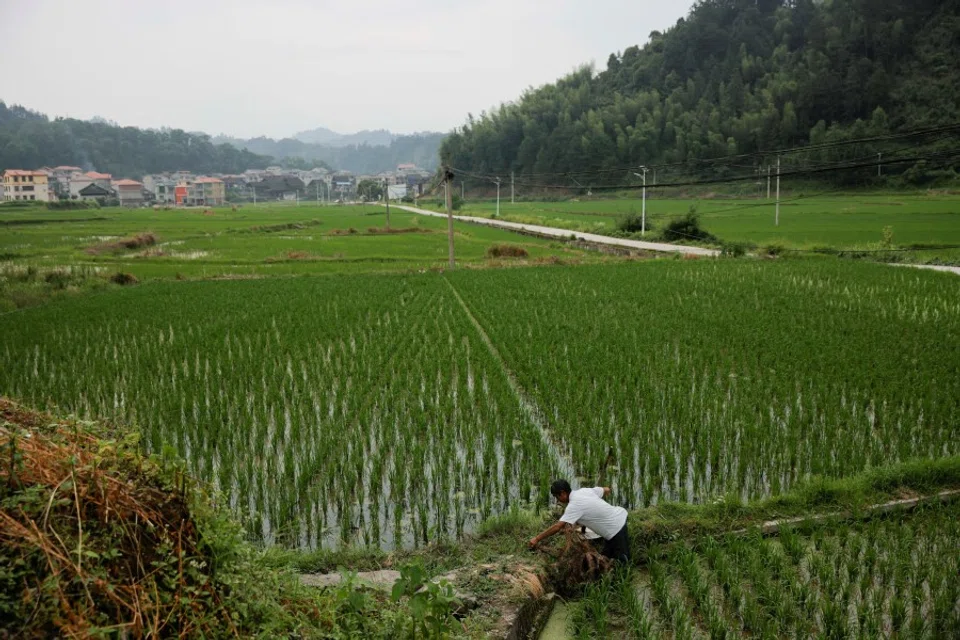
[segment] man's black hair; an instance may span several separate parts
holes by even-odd
[[[560,479],[562,480],[557,480],[552,483],[550,491],[552,496],[556,497],[565,492],[569,494],[572,490],[570,485],[568,481]]]

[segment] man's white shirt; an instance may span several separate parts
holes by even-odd
[[[622,528],[626,522],[627,512],[624,508],[610,505],[603,500],[604,491],[602,487],[576,489],[570,493],[569,501],[559,521],[574,525],[585,526],[598,534],[606,540],[613,538]]]

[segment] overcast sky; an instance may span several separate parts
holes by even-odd
[[[248,137],[260,135],[282,137],[321,125],[342,133],[382,128],[402,133],[429,130],[446,131],[463,123],[465,116],[517,98],[525,88],[550,82],[591,60],[602,69],[610,53],[647,42],[649,31],[666,29],[688,12],[692,0],[447,0],[443,1],[211,0],[0,0],[0,100],[23,105],[51,116],[104,117],[124,125],[179,128]]]

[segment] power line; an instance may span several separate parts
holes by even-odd
[[[819,174],[827,172],[884,166],[939,159],[952,159],[960,155],[960,149],[954,149],[944,152],[901,158],[897,157],[850,164],[848,161],[780,172],[780,177],[794,177]],[[625,183],[605,185],[581,185],[537,183],[517,180],[516,184],[532,188],[547,189],[579,189],[588,188],[592,190],[636,190],[644,187],[633,183]],[[702,186],[753,181],[757,176],[752,173],[747,175],[669,182],[656,184],[656,188]],[[453,167],[452,168],[456,173],[480,180],[492,180],[492,177]]]
[[[557,172],[533,172],[522,175],[529,177],[554,177],[600,175],[629,172],[645,166],[651,169],[659,169],[683,166],[701,166],[725,163],[732,166],[729,161],[810,152],[861,144],[867,144],[922,136],[960,132],[960,122],[947,125],[895,133],[845,140],[840,140],[802,146],[737,154],[700,159],[692,159],[669,163],[639,165],[635,164],[616,168]],[[479,174],[475,177],[494,178],[497,174]],[[457,171],[466,173],[462,169]]]

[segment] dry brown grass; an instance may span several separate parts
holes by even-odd
[[[612,561],[604,556],[588,541],[573,528],[568,527],[566,531],[566,540],[562,549],[556,553],[556,561],[550,568],[550,581],[557,592],[562,595],[571,595],[577,593],[583,585],[597,580],[612,569],[613,565]]]
[[[529,258],[529,253],[524,247],[517,245],[503,243],[491,245],[487,250],[486,254],[488,258]]]
[[[110,277],[110,281],[121,286],[126,286],[138,284],[139,280],[132,274],[123,272],[119,272]]]
[[[398,234],[421,233],[432,233],[432,230],[415,227],[398,228],[370,227],[366,230],[368,234],[376,235],[387,234]]]
[[[184,567],[193,558],[203,557],[200,537],[183,491],[164,484],[145,460],[116,444],[104,450],[104,442],[66,422],[54,423],[49,416],[30,412],[0,397],[0,450],[16,453],[16,464],[0,464],[0,485],[6,498],[0,505],[0,543],[3,559],[12,560],[9,587],[21,590],[24,598],[17,637],[89,637],[105,626],[126,637],[184,637],[233,627],[229,619],[217,620],[217,627],[197,626],[193,611],[198,598],[217,597],[207,578],[211,568]],[[162,583],[172,577],[174,585]]]
[[[87,253],[93,255],[110,252],[115,252],[125,250],[134,250],[152,246],[156,244],[158,239],[154,234],[149,232],[115,240],[117,241],[91,246],[86,249]]]

